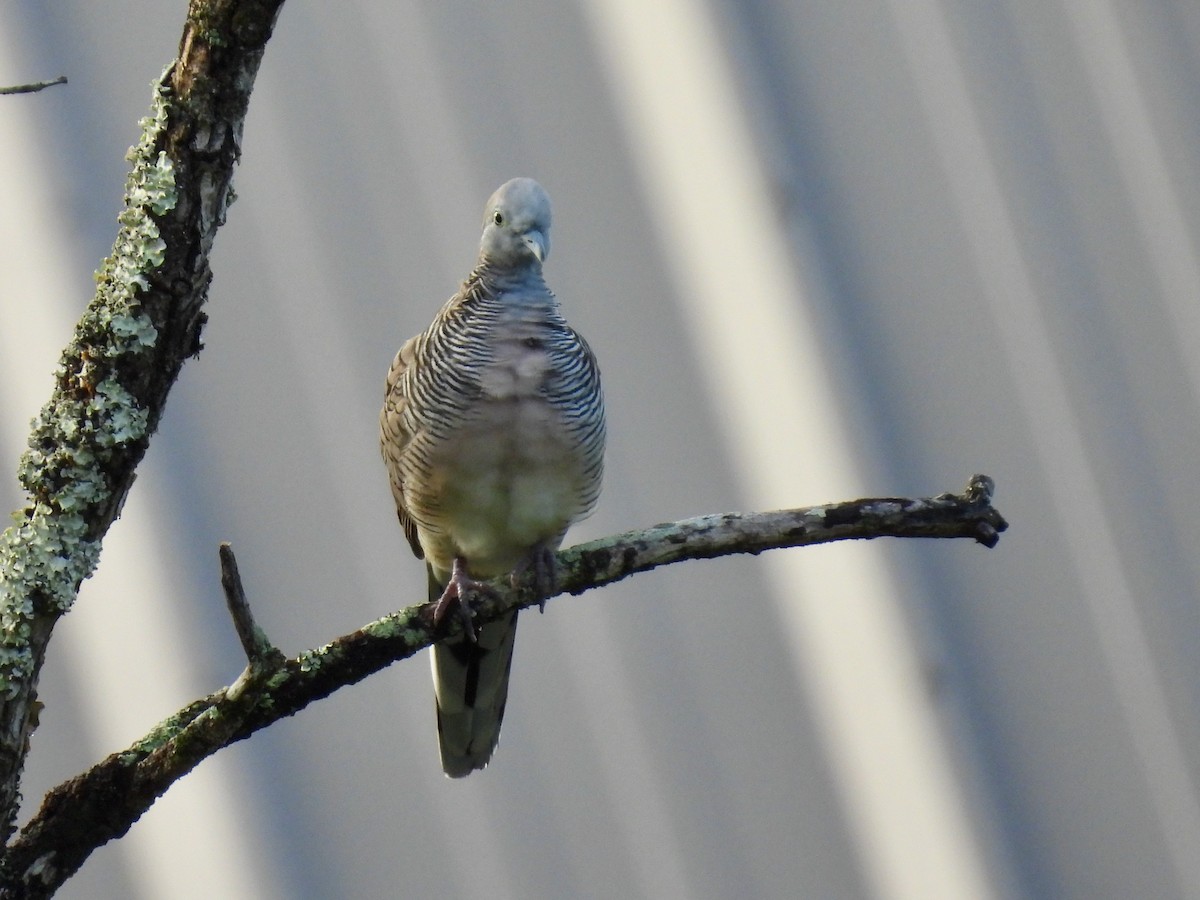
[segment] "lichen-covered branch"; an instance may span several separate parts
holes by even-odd
[[[45,650],[56,620],[72,605],[80,584],[96,568],[103,536],[118,515],[183,362],[198,352],[210,277],[208,255],[227,206],[249,98],[263,50],[283,0],[192,0],[177,60],[155,85],[151,114],[142,121],[142,137],[130,153],[131,169],[114,249],[97,274],[97,289],[60,361],[52,395],[37,418],[18,472],[28,500],[0,539],[0,839],[12,834],[22,768],[37,710],[36,685]]]
[[[311,703],[415,653],[444,636],[432,627],[432,603],[390,614],[328,644],[284,660],[252,625],[241,625],[251,664],[233,685],[188,705],[137,743],[51,791],[39,811],[10,846],[0,882],[0,896],[47,896],[80,866],[92,850],[121,835],[173,783],[214,752],[306,707]],[[1008,525],[991,504],[992,479],[977,474],[962,495],[947,494],[925,499],[871,499],[763,513],[710,515],[628,532],[560,551],[558,593],[578,594],[661,566],[683,561],[845,540],[885,537],[969,538],[991,548]],[[478,624],[499,618],[513,608],[534,605],[539,599],[527,588],[518,591],[497,580],[497,598],[479,597],[475,607]],[[450,633],[462,627],[457,617],[451,617]],[[223,551],[223,566],[228,581],[231,566]],[[233,606],[246,604],[243,596]]]

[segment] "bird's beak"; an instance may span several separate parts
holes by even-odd
[[[522,239],[531,252],[541,264],[545,259],[548,254],[548,242],[545,235],[541,231],[534,230],[528,232],[523,235]]]

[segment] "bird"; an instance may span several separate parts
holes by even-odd
[[[404,343],[390,366],[380,424],[381,449],[400,523],[414,555],[426,563],[429,601],[435,601],[434,622],[440,627],[452,611],[464,621],[463,630],[434,644],[431,655],[441,762],[445,775],[457,779],[487,766],[495,750],[507,699],[518,611],[476,629],[471,619],[472,598],[496,591],[484,581],[508,575],[513,585],[529,577],[542,601],[556,589],[555,554],[570,526],[592,513],[600,495],[606,438],[605,409],[597,359],[583,337],[568,324],[542,273],[550,248],[551,205],[546,191],[534,179],[522,177],[504,182],[487,201],[477,262],[456,293],[442,306],[427,329]]]

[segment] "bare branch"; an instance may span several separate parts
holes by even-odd
[[[417,652],[463,626],[454,616],[447,632],[436,632],[432,624],[433,602],[395,612],[322,646],[286,660],[266,654],[231,686],[188,705],[133,746],[47,793],[41,808],[10,846],[5,868],[11,881],[0,883],[0,898],[6,883],[28,888],[65,881],[95,848],[123,834],[171,784],[221,747],[239,741],[324,697]],[[991,504],[993,485],[989,477],[976,475],[962,495],[945,494],[925,499],[882,498],[763,513],[709,515],[624,533],[566,549],[557,555],[559,593],[578,594],[666,564],[845,540],[884,537],[969,538],[991,548],[1008,525]],[[497,598],[480,598],[477,616],[479,625],[539,601],[529,586],[514,591],[503,578],[494,582]]]
[[[35,93],[56,85],[69,83],[67,77],[64,75],[49,81],[39,82],[35,82],[27,84],[8,86],[0,86],[0,95],[30,93]]]
[[[244,591],[231,543],[222,543],[219,547],[221,570],[221,581],[230,613],[251,669],[260,669],[282,661],[283,655],[271,643],[262,629],[256,624]]]

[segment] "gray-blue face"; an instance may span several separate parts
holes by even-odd
[[[481,241],[481,256],[494,265],[513,267],[535,264],[539,266],[548,256],[550,247],[549,232],[551,221],[550,198],[537,182],[529,178],[515,178],[502,185],[490,198],[485,209],[483,235]]]

